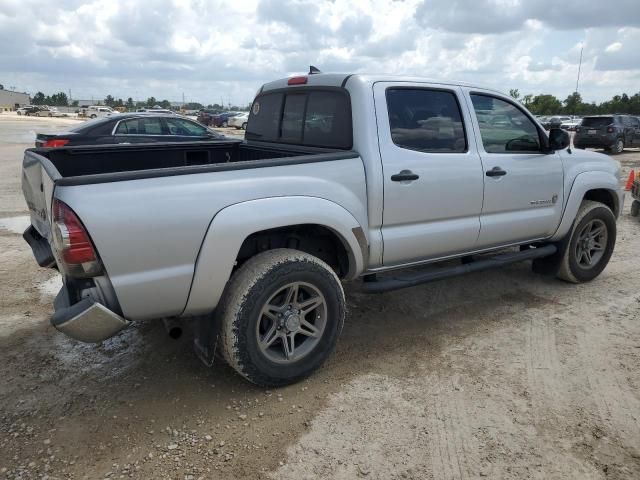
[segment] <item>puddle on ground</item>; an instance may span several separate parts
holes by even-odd
[[[0,218],[0,228],[16,234],[22,234],[29,226],[31,224],[29,216],[18,216],[16,217]]]

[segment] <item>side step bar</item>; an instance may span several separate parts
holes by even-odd
[[[557,248],[554,244],[536,248],[531,248],[522,251],[505,253],[464,264],[443,268],[433,268],[428,271],[387,278],[380,280],[367,281],[363,282],[362,289],[365,293],[379,293],[397,290],[439,280],[479,271],[502,267],[508,264],[551,256],[557,252]]]

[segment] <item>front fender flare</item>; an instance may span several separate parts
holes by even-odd
[[[623,203],[624,195],[620,187],[618,179],[612,174],[602,171],[591,171],[578,174],[575,178],[571,187],[563,214],[562,219],[558,228],[551,239],[551,241],[559,241],[569,232],[586,193],[591,190],[602,189],[607,190],[613,194],[616,204],[616,210],[614,213],[617,217],[621,211]]]
[[[186,307],[182,315],[201,315],[211,312],[216,306],[231,275],[240,248],[244,240],[251,234],[265,230],[292,225],[307,224],[321,225],[334,231],[341,239],[349,255],[349,271],[346,279],[356,278],[364,270],[368,248],[365,237],[366,233],[352,214],[338,204],[322,198],[301,196],[289,196],[260,199],[234,204],[219,211],[212,220],[205,236],[197,258],[193,280]]]

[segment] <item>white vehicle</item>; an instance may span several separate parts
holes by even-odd
[[[103,106],[89,106],[85,111],[85,116],[93,119],[98,118],[108,117],[112,115],[118,113],[109,107]]]
[[[227,122],[229,127],[234,127],[238,129],[246,130],[247,125],[249,116],[249,112],[244,112],[240,114],[229,118],[228,118]]]
[[[56,117],[63,116],[65,115],[58,111],[56,107],[43,106],[39,106],[36,111],[28,113],[31,115],[42,117]]]
[[[154,113],[171,114],[175,114],[175,112],[171,110],[167,109],[157,108],[139,108],[141,109],[137,109],[136,113]]]

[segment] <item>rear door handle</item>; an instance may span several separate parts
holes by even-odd
[[[395,182],[408,181],[413,181],[419,179],[419,175],[418,175],[414,173],[410,170],[403,170],[398,173],[391,176],[391,180]]]
[[[508,173],[500,167],[499,166],[495,166],[490,170],[486,171],[486,176],[491,177],[495,177],[504,176]]]

